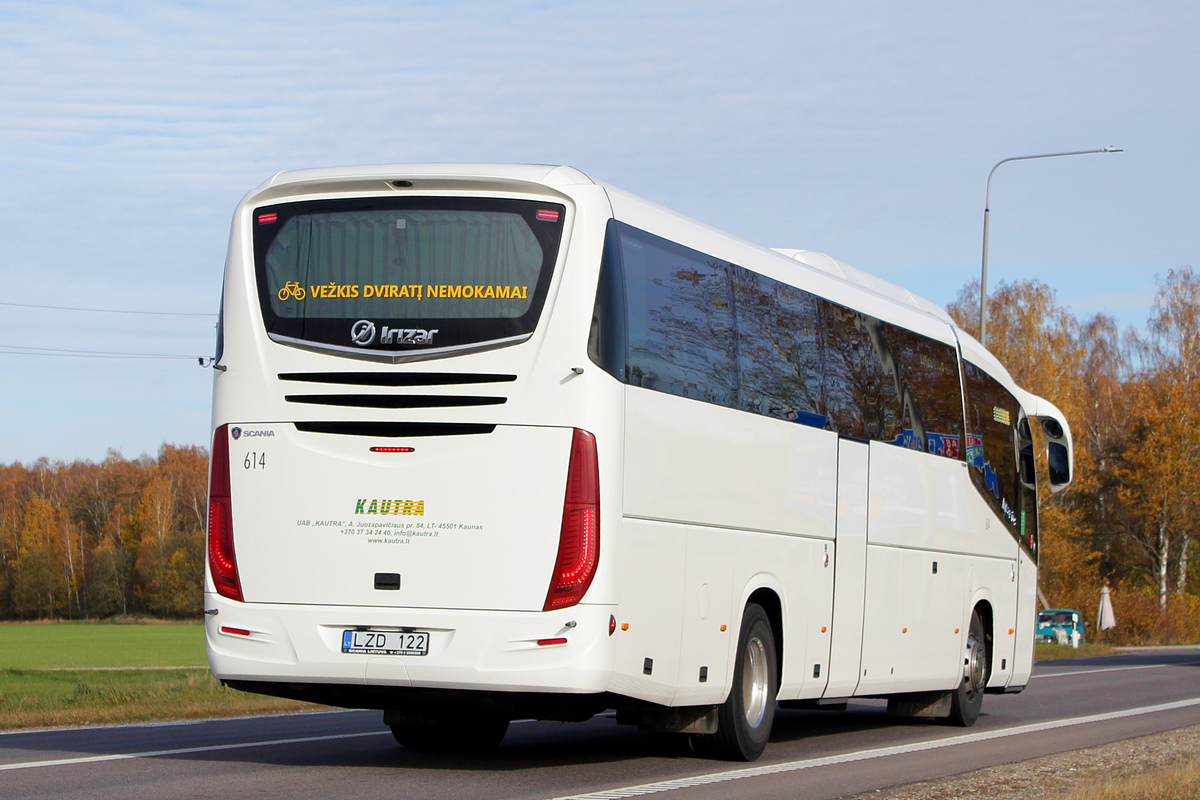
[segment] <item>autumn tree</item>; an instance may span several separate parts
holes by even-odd
[[[1137,339],[1140,368],[1128,387],[1130,431],[1126,443],[1118,493],[1128,511],[1123,532],[1135,556],[1153,578],[1161,611],[1165,612],[1172,583],[1180,594],[1186,591],[1190,562],[1197,537],[1195,514],[1200,505],[1200,443],[1195,434],[1200,428],[1200,406],[1197,402],[1200,378],[1200,279],[1189,266],[1170,271],[1160,283],[1145,336]]]
[[[165,616],[190,616],[201,609],[207,455],[202,448],[164,445],[156,458],[125,459],[112,451],[102,463],[78,462],[67,464],[42,459],[28,467],[18,464],[0,465],[0,617],[88,617],[143,613]]]
[[[63,537],[61,532],[65,524],[63,512],[41,496],[32,499],[25,507],[25,517],[20,536],[20,547],[14,568],[13,606],[17,615],[26,618],[50,618],[62,616],[67,612],[70,586],[61,569],[61,550],[59,546]]]

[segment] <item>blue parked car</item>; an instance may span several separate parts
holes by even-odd
[[[1069,645],[1077,647],[1084,642],[1084,622],[1079,611],[1071,609],[1046,609],[1038,612],[1038,618],[1036,634],[1036,641]]]

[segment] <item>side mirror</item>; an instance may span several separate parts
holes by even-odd
[[[1064,444],[1058,442],[1048,442],[1048,468],[1051,485],[1068,484],[1071,479],[1069,452]]]
[[[1054,404],[1045,399],[1019,389],[1016,394],[1028,419],[1041,425],[1047,449],[1048,475],[1052,492],[1060,492],[1069,485],[1073,476],[1073,448],[1071,432],[1065,416]]]
[[[1041,422],[1046,441],[1048,470],[1052,491],[1057,492],[1067,487],[1072,479],[1072,444],[1069,431],[1057,418],[1043,415]]]

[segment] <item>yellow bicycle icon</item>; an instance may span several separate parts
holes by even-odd
[[[297,281],[290,281],[278,292],[278,296],[281,301],[285,301],[293,297],[297,300],[304,300],[306,296],[306,291]]]

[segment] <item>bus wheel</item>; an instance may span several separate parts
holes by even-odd
[[[434,721],[425,719],[418,722],[396,722],[389,726],[396,741],[408,749],[423,750],[482,751],[495,749],[505,737],[510,721],[502,716],[474,715],[449,717]]]
[[[985,629],[977,611],[972,613],[964,657],[963,678],[958,688],[952,695],[951,712],[946,721],[951,724],[966,727],[972,726],[976,721],[980,713],[983,697],[989,676],[990,653]]]
[[[695,750],[705,755],[731,760],[754,761],[762,755],[769,739],[775,714],[778,677],[775,641],[768,616],[759,605],[747,605],[742,621],[731,690],[728,699],[719,707],[717,733],[709,735],[693,734],[692,745]]]

